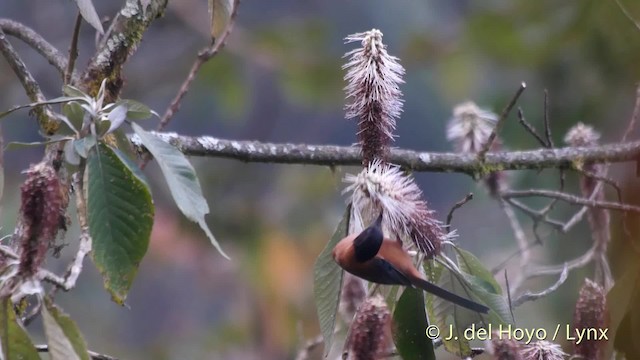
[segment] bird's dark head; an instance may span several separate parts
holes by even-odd
[[[375,222],[361,232],[354,240],[354,247],[356,260],[359,262],[365,262],[375,257],[380,249],[384,238],[381,223],[382,225],[382,212]]]

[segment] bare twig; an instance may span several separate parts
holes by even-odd
[[[78,46],[77,48],[79,33],[82,21],[82,17],[80,13],[78,13],[74,27],[72,35],[72,40],[69,51],[69,58],[65,73],[64,74],[64,84],[69,84],[71,81],[76,59],[78,55]]]
[[[546,88],[544,91],[544,124],[545,136],[548,149],[549,148],[553,148],[554,146],[553,140],[551,135],[551,131],[549,115],[548,100],[548,92]]]
[[[640,155],[640,141],[620,143],[591,147],[571,147],[508,152],[491,152],[486,155],[484,162],[480,162],[473,154],[421,152],[402,149],[390,149],[389,162],[396,164],[413,171],[450,172],[458,172],[472,175],[486,171],[487,166],[508,170],[537,169],[566,167],[577,160],[588,161],[594,163],[607,163],[633,161]],[[255,141],[240,141],[222,139],[209,136],[190,137],[171,133],[163,133],[153,132],[156,136],[180,149],[185,155],[229,158],[249,162],[309,164],[330,166],[347,165],[360,165],[362,160],[359,147],[343,146],[277,143],[267,143]],[[139,151],[145,151],[138,137],[131,134],[130,139]]]
[[[626,8],[620,1],[621,0],[615,0],[618,6],[626,17],[633,23],[638,30],[640,30],[640,23],[636,20],[634,18],[631,14]]]
[[[41,102],[46,100],[40,89],[39,85],[33,77],[20,57],[6,37],[3,31],[0,28],[0,51],[4,56],[12,69],[22,84],[28,96],[32,102]],[[50,124],[53,117],[47,105],[34,108],[34,111],[39,121],[41,128],[45,134],[52,134],[57,129],[56,125],[54,129]]]
[[[517,242],[522,263],[526,263],[529,259],[530,254],[529,251],[529,245],[527,239],[517,218],[511,207],[509,206],[505,200],[501,198],[499,202],[501,208],[507,217]]]
[[[544,139],[539,135],[534,127],[527,121],[526,120],[524,116],[523,110],[519,107],[518,110],[518,118],[520,123],[539,143],[542,147],[548,147],[548,146]]]
[[[182,100],[188,91],[190,86],[201,66],[216,55],[222,50],[226,43],[226,41],[233,28],[239,6],[239,0],[234,0],[233,8],[230,17],[229,21],[223,34],[210,46],[200,51],[181,87],[162,117],[158,126],[157,131],[163,131],[179,108]]]
[[[309,358],[309,354],[315,349],[319,346],[323,344],[324,340],[323,341],[323,336],[320,334],[314,338],[307,341],[303,348],[299,351],[295,359],[298,360],[306,360]]]
[[[93,351],[88,351],[88,353],[92,360],[117,360],[119,359],[105,354],[101,354]],[[41,345],[35,345],[36,348],[38,352],[49,352],[49,348],[48,345],[44,344],[39,344]]]
[[[520,86],[509,103],[505,108],[501,114],[496,124],[487,141],[477,155],[479,160],[483,160],[486,154],[491,148],[494,142],[497,135],[500,131],[503,125],[511,110],[515,105],[522,92],[526,89],[526,85],[523,81]]]
[[[584,205],[590,207],[595,207],[613,210],[640,213],[640,207],[632,205],[613,202],[592,200],[573,195],[551,190],[537,189],[529,189],[531,190],[511,191],[505,191],[502,195],[506,198],[531,197],[539,197],[556,198],[571,204],[578,205]]]
[[[513,302],[513,307],[520,306],[526,302],[533,301],[537,300],[546,296],[557,290],[566,280],[568,276],[568,270],[566,265],[560,276],[557,282],[550,287],[541,292],[536,293],[532,293],[528,291],[522,294],[517,298]]]
[[[453,217],[453,213],[459,208],[466,204],[468,202],[473,199],[473,193],[468,193],[464,198],[453,205],[448,214],[446,220],[446,224],[447,232],[450,233],[451,231],[450,225]]]
[[[47,279],[56,286],[51,291],[51,296],[54,295],[57,289],[61,289],[67,291],[75,287],[78,278],[83,268],[83,261],[86,256],[92,249],[92,240],[89,234],[87,215],[87,207],[86,200],[84,196],[83,180],[83,176],[85,169],[85,164],[83,160],[79,167],[79,171],[73,176],[73,186],[75,194],[77,214],[81,233],[80,234],[78,249],[72,261],[69,265],[61,282],[57,281],[50,277]]]
[[[54,68],[58,70],[62,77],[65,75],[65,70],[68,62],[65,56],[55,47],[44,39],[41,35],[25,25],[16,21],[8,19],[0,19],[0,30],[4,31],[5,34],[19,39],[31,47],[49,62]],[[77,78],[77,74],[73,73],[73,78]]]

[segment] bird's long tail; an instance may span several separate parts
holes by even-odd
[[[455,294],[444,289],[438,286],[433,284],[426,280],[417,278],[419,279],[413,279],[413,285],[443,299],[470,310],[482,313],[487,313],[489,310],[489,308],[483,305]]]

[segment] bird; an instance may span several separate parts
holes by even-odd
[[[380,284],[399,285],[421,289],[452,303],[479,313],[487,313],[490,309],[483,305],[448,291],[428,281],[415,267],[411,257],[403,248],[400,242],[383,237],[382,222],[383,215],[381,212],[379,217],[368,227],[358,234],[349,235],[338,242],[334,248],[332,253],[334,261],[344,270],[356,276],[368,281]]]

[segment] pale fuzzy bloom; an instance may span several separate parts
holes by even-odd
[[[558,344],[546,341],[538,341],[533,343],[526,346],[522,352],[523,358],[525,360],[563,360],[567,355]]]
[[[523,360],[521,353],[521,345],[515,340],[508,337],[503,337],[498,333],[493,331],[490,341],[486,341],[485,347],[488,353],[492,355],[494,360]]]
[[[346,43],[361,41],[361,47],[351,51],[344,55],[350,59],[342,68],[348,70],[344,79],[348,82],[345,88],[347,101],[346,109],[346,119],[359,118],[359,128],[358,135],[360,144],[362,148],[363,162],[365,166],[377,158],[385,159],[392,140],[396,122],[402,111],[403,101],[399,84],[403,83],[404,68],[398,63],[399,59],[387,53],[386,46],[382,42],[383,33],[376,29],[366,32],[353,34],[346,38]]]
[[[604,329],[608,328],[610,319],[606,299],[606,293],[604,288],[589,279],[585,279],[585,282],[579,293],[579,297],[575,307],[573,323],[575,331],[591,331],[588,329]],[[581,341],[580,343],[574,342],[574,354],[581,356],[585,359],[596,360],[604,359],[604,352],[608,342],[603,339],[593,338],[593,336],[588,339]]]
[[[578,122],[577,124],[570,128],[565,136],[564,140],[568,145],[576,147],[591,146],[596,146],[601,136],[599,132],[595,131],[593,127],[588,125],[583,124],[582,122]]]
[[[349,338],[347,339],[346,348],[348,354],[346,359],[351,360],[369,360],[380,359],[384,356],[391,341],[391,315],[384,300],[381,296],[377,296],[366,299],[359,308],[353,319],[351,326]]]
[[[457,105],[453,110],[453,116],[450,120],[447,129],[447,139],[453,142],[458,152],[467,153],[478,153],[487,141],[496,124],[498,117],[495,113],[478,107],[474,102],[469,101]]]
[[[386,164],[378,159],[372,162],[369,167],[364,169],[357,175],[347,174],[344,181],[350,184],[342,193],[351,192],[351,201],[353,205],[353,218],[355,225],[355,229],[362,229],[378,216],[382,209],[383,215],[383,227],[389,231],[391,236],[395,236],[400,239],[411,239],[416,246],[429,258],[439,253],[442,241],[449,239],[449,235],[444,231],[442,223],[434,218],[434,212],[428,208],[422,197],[422,193],[411,177],[404,174],[399,167],[391,164]]]

